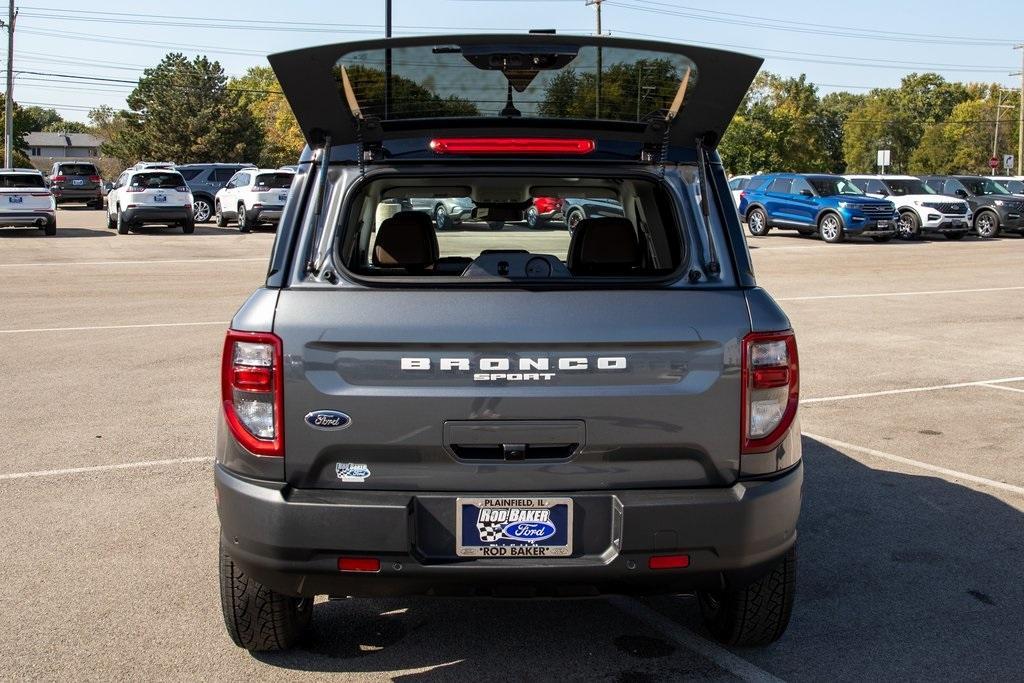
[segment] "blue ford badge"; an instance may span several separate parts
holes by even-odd
[[[304,419],[308,425],[316,429],[325,430],[338,430],[347,427],[351,421],[348,415],[338,411],[328,410],[320,410],[307,413]]]
[[[545,540],[555,535],[556,531],[555,525],[551,522],[539,521],[531,522],[513,522],[506,525],[502,531],[503,535],[511,539],[526,541],[538,541]]]

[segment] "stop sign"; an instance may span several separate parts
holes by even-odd
[[[990,168],[994,169],[998,168],[999,164],[999,159],[994,156],[989,159],[988,164]]]

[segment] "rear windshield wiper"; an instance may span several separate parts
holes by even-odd
[[[696,141],[696,146],[698,157],[698,166],[700,193],[700,206],[703,219],[708,250],[708,257],[705,266],[706,277],[718,276],[721,270],[717,255],[711,223],[709,196],[711,190],[708,169],[710,165],[710,160],[702,136],[697,136]]]

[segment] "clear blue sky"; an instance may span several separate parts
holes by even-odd
[[[619,36],[646,36],[733,49],[767,57],[765,68],[786,75],[805,74],[825,92],[840,89],[855,91],[897,84],[902,76],[915,71],[937,71],[950,80],[997,82],[1013,87],[1021,82],[1008,74],[1021,68],[1021,51],[1011,45],[1024,42],[1024,1],[970,2],[959,0],[863,0],[840,2],[728,2],[705,0],[603,0],[603,32]],[[266,64],[264,55],[289,48],[382,36],[384,0],[243,0],[231,3],[191,0],[157,3],[94,0],[72,3],[62,0],[29,0],[19,3],[15,53],[15,70],[132,80],[170,51],[207,55],[221,62],[229,75],[239,75],[252,65]],[[581,0],[394,0],[395,35],[497,31],[523,32],[531,28],[554,28],[566,33],[593,33],[596,13]],[[62,80],[55,76],[23,73],[16,76],[15,101],[54,107],[69,119],[84,120],[89,108],[104,104],[121,108],[132,85]]]

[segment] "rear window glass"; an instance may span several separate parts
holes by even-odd
[[[648,277],[668,275],[678,267],[682,257],[682,232],[663,189],[649,182],[622,179],[549,178],[445,178],[445,186],[435,186],[436,180],[413,178],[368,183],[352,203],[338,241],[346,268],[362,276],[441,276],[488,280],[557,280],[565,282],[584,277]]]
[[[154,172],[134,175],[130,183],[131,187],[140,187],[154,189],[173,189],[185,185],[184,180],[180,174],[176,172],[172,173],[166,172]]]
[[[337,81],[342,85],[344,71],[363,115],[386,119],[407,119],[460,116],[509,116],[640,121],[652,115],[663,116],[685,81],[688,93],[698,81],[694,62],[681,54],[610,47],[566,45],[443,45],[391,48],[390,102],[386,112],[384,104],[386,50],[377,49],[345,54],[337,65]]]
[[[288,173],[274,173],[270,174],[260,174],[256,176],[254,187],[258,192],[260,188],[273,189],[285,189],[290,187],[294,174]]]
[[[71,176],[79,175],[83,176],[98,175],[98,173],[95,166],[91,164],[61,164],[58,173]]]
[[[45,182],[41,175],[29,174],[2,174],[0,177],[0,187],[9,188],[41,188],[45,187]]]
[[[761,190],[768,182],[769,178],[766,176],[756,176],[753,178],[751,178],[746,189],[752,191]]]
[[[212,178],[214,181],[221,182],[226,182],[232,178],[237,171],[237,168],[218,168],[213,171]]]

